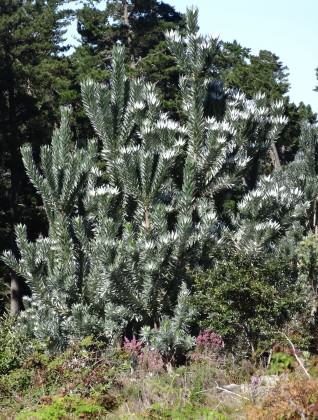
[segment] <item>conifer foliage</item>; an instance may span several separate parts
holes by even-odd
[[[29,243],[25,226],[18,225],[16,231],[20,260],[7,251],[3,258],[10,267],[27,281],[32,291],[26,310],[20,317],[20,325],[38,338],[47,339],[55,346],[64,346],[71,340],[93,333],[112,339],[125,330],[137,332],[143,327],[144,336],[155,337],[148,330],[156,326],[158,340],[169,335],[164,329],[170,325],[186,344],[190,342],[186,337],[187,327],[181,323],[182,307],[186,307],[187,289],[190,285],[189,270],[212,259],[214,250],[220,243],[250,252],[258,251],[292,222],[292,214],[301,198],[297,189],[288,196],[278,189],[274,177],[264,179],[249,193],[246,178],[254,154],[265,153],[276,139],[284,125],[281,102],[266,108],[261,95],[250,101],[241,94],[226,92],[227,102],[223,117],[205,116],[204,106],[211,77],[217,39],[198,35],[197,10],[188,10],[185,35],[171,31],[167,35],[171,51],[182,74],[179,86],[182,97],[182,122],[173,121],[164,111],[154,86],[141,80],[130,80],[125,73],[124,48],[117,45],[113,51],[113,63],[110,82],[102,85],[89,79],[81,85],[84,106],[98,140],[89,140],[85,149],[73,144],[68,123],[70,111],[63,109],[60,129],[55,131],[51,146],[42,147],[40,168],[33,162],[31,149],[28,145],[21,150],[28,176],[41,195],[49,223],[49,236]],[[240,184],[244,185],[242,202],[224,216],[220,210],[220,192],[231,191]],[[269,196],[284,209],[271,218],[264,204]],[[284,215],[284,226],[279,223]]]

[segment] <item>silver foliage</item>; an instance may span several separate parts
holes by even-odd
[[[178,123],[161,111],[161,104],[154,86],[141,80],[129,80],[125,73],[123,46],[116,46],[113,51],[113,68],[110,82],[104,86],[89,80],[82,84],[83,105],[99,141],[89,141],[85,150],[73,144],[68,123],[69,110],[63,109],[60,129],[55,131],[51,145],[42,147],[40,169],[33,161],[31,148],[27,146],[22,149],[23,160],[28,176],[41,196],[49,223],[49,236],[29,243],[25,226],[17,226],[16,233],[20,256],[17,260],[10,251],[2,256],[7,265],[27,280],[32,290],[32,298],[25,301],[26,309],[20,317],[22,327],[38,338],[48,340],[55,346],[61,346],[89,334],[101,334],[112,341],[130,323],[146,327],[165,321],[166,326],[184,332],[179,319],[186,316],[177,300],[186,295],[185,285],[187,268],[197,265],[204,252],[222,243],[245,252],[258,252],[281,228],[281,214],[271,214],[272,203],[285,214],[298,211],[302,197],[297,187],[289,192],[274,177],[262,178],[256,188],[243,197],[236,213],[231,213],[231,227],[220,220],[216,206],[216,194],[243,182],[245,171],[256,150],[266,150],[277,138],[285,122],[280,102],[266,108],[262,96],[249,101],[241,94],[230,93],[222,120],[204,116],[204,99],[209,73],[202,79],[202,72],[208,59],[213,56],[218,40],[199,36],[197,30],[197,11],[193,10],[187,13],[187,36],[169,32],[170,47],[183,74],[180,80],[184,118]],[[182,162],[181,181],[176,181],[177,162]],[[166,319],[174,305],[176,309],[173,320]],[[105,173],[98,169],[98,160],[103,162]]]

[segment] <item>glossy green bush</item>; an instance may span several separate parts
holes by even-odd
[[[292,356],[283,352],[277,352],[272,355],[269,369],[269,373],[272,374],[281,374],[286,372],[292,370],[295,364],[295,358]]]
[[[194,308],[199,315],[199,323],[202,328],[212,329],[223,337],[227,345],[233,349],[237,348],[239,342],[251,350],[256,350],[260,341],[267,342],[273,339],[279,330],[298,313],[302,310],[304,303],[303,294],[301,286],[297,281],[297,277],[292,266],[284,261],[251,261],[236,257],[229,260],[222,259],[214,269],[196,276],[193,303]]]

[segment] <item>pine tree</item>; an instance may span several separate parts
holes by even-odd
[[[86,4],[78,12],[78,29],[82,42],[73,55],[73,61],[78,81],[82,81],[87,75],[97,81],[104,81],[108,79],[112,53],[112,48],[115,42],[125,46],[126,62],[130,72],[137,76],[144,76],[149,81],[157,84],[162,96],[164,106],[168,109],[175,108],[176,87],[178,82],[178,73],[173,58],[169,52],[164,35],[165,30],[175,29],[183,25],[183,18],[181,14],[175,11],[173,7],[161,1],[152,0],[141,1],[108,0],[104,10],[97,6],[99,2],[91,2]]]
[[[219,64],[220,70],[227,86],[234,88],[238,88],[244,92],[248,97],[252,98],[257,92],[261,92],[265,94],[268,101],[281,100],[283,96],[289,91],[288,74],[288,68],[280,61],[278,56],[269,51],[265,50],[259,51],[258,55],[252,55],[249,49],[241,47],[236,41],[232,43],[223,43],[220,51]]]
[[[233,208],[222,212],[221,193],[246,182],[245,175],[254,155],[269,148],[277,138],[285,122],[280,101],[267,108],[261,95],[251,100],[236,92],[228,92],[223,118],[205,115],[206,94],[211,82],[213,60],[218,44],[216,39],[198,35],[198,11],[190,9],[187,14],[186,35],[171,30],[167,35],[169,46],[182,75],[179,86],[182,99],[182,122],[177,122],[165,113],[154,86],[141,79],[128,79],[125,68],[125,49],[117,45],[113,51],[113,65],[109,83],[102,84],[89,80],[82,84],[83,104],[97,137],[97,142],[89,141],[86,148],[72,147],[67,112],[63,111],[61,126],[54,134],[51,146],[43,146],[41,154],[41,170],[36,168],[29,145],[23,148],[22,153],[28,176],[42,197],[49,224],[48,237],[29,242],[25,227],[19,225],[16,230],[20,258],[16,259],[9,251],[4,256],[4,262],[28,282],[32,291],[29,307],[20,317],[20,325],[38,338],[47,339],[55,346],[64,346],[71,340],[93,333],[112,339],[125,331],[137,332],[143,327],[163,327],[159,335],[170,336],[165,329],[168,325],[185,338],[186,328],[180,329],[180,303],[191,283],[188,271],[211,263],[220,244],[248,253],[259,252],[292,223],[293,215],[301,198],[298,191],[287,194],[274,177],[263,178],[252,192]],[[273,206],[282,209],[270,216]],[[269,197],[272,205],[266,208]],[[101,170],[98,161],[104,162]]]

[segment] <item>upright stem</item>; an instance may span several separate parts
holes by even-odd
[[[318,232],[317,215],[317,204],[318,198],[317,196],[314,200],[313,211],[313,226],[314,232],[316,237],[318,237]]]
[[[132,42],[132,31],[130,25],[129,19],[128,2],[127,0],[122,0],[123,10],[123,22],[124,24],[127,28],[128,33],[127,38],[127,46],[130,53],[132,53],[132,50],[131,52]],[[134,67],[134,59],[133,54],[131,54],[132,67],[133,65]]]
[[[20,158],[18,138],[17,119],[16,97],[15,80],[13,74],[13,70],[9,64],[9,74],[12,76],[8,78],[7,88],[8,96],[8,119],[9,123],[8,136],[8,148],[10,152],[10,157],[9,159],[11,184],[10,187],[10,224],[11,234],[13,233],[15,222],[16,224],[16,217],[17,201],[20,184]],[[18,277],[14,273],[11,276],[11,286],[10,284],[11,296],[10,311],[11,315],[15,315],[21,311],[23,307],[22,303],[23,289],[23,285]]]
[[[270,151],[270,155],[272,162],[273,165],[275,169],[279,169],[281,168],[281,164],[278,152],[275,143],[272,143],[271,146]]]
[[[22,300],[23,290],[23,285],[22,285],[20,280],[18,279],[16,275],[12,275],[11,280],[10,290],[11,294],[10,305],[10,313],[12,316],[16,316],[23,308]]]
[[[145,208],[145,219],[144,224],[145,222],[145,227],[148,231],[150,227],[150,225],[149,214],[148,209],[149,208]]]
[[[128,4],[127,0],[123,0],[123,20],[125,25],[128,26],[129,26],[129,21],[128,16],[129,18],[128,9]]]

